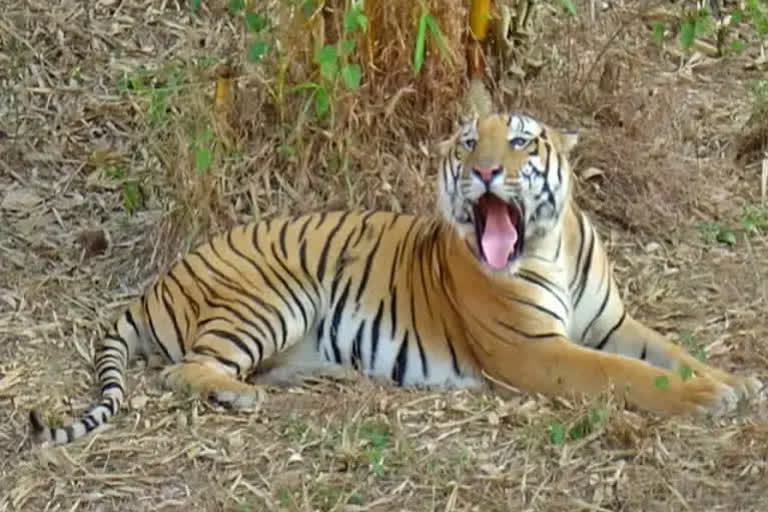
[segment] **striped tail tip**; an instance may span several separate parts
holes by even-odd
[[[33,409],[29,411],[29,419],[34,439],[40,442],[45,441],[49,441],[52,439],[51,434],[51,430],[42,420],[39,413]]]

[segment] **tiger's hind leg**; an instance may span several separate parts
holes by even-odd
[[[237,409],[246,409],[255,407],[264,401],[265,394],[262,387],[248,384],[237,379],[235,375],[223,369],[219,363],[208,356],[194,355],[186,358],[181,362],[164,369],[163,376],[165,384],[174,390],[203,395],[223,405]]]
[[[163,378],[167,386],[176,390],[204,395],[223,405],[235,408],[252,408],[263,402],[265,396],[263,386],[251,385],[242,380],[259,364],[264,356],[262,345],[252,345],[253,340],[246,341],[241,332],[229,325],[223,325],[216,329],[205,331],[199,335],[181,361],[165,369],[163,373]]]

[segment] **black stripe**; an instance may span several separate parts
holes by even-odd
[[[402,240],[403,247],[407,247],[409,239],[411,235],[413,230],[417,223],[417,219],[411,217],[411,221],[405,235]],[[401,263],[406,251],[404,248],[400,253],[399,256],[400,259],[395,263],[398,267]]]
[[[259,230],[264,224],[262,221],[254,225],[251,237],[251,243],[256,252],[263,255],[263,251],[261,249],[259,241]]]
[[[200,336],[211,335],[230,342],[237,347],[240,351],[245,353],[249,358],[251,362],[251,368],[257,364],[257,359],[248,345],[235,334],[230,331],[222,329],[212,329],[201,333]]]
[[[165,281],[162,281],[162,301],[167,313],[171,320],[173,328],[181,354],[184,355],[186,351],[184,350],[185,341],[178,324],[173,305],[167,296],[171,294]]]
[[[301,225],[297,239],[298,240],[303,240],[305,235],[306,230],[313,217],[314,216],[308,215],[305,220],[303,224]]]
[[[266,317],[244,302],[236,299],[230,299],[228,302],[237,304],[246,309],[252,315],[264,325],[269,332],[275,351],[278,351],[277,334],[272,325]],[[218,308],[224,309],[243,322],[252,326],[257,327],[252,323],[245,316],[235,309],[228,303],[222,303],[216,302],[207,297],[204,292],[204,299],[207,305]],[[199,278],[185,260],[181,260],[186,269],[202,288],[215,298],[221,298],[207,283],[199,279]],[[258,301],[260,306],[264,302],[256,297],[252,298]],[[274,310],[274,306],[268,304],[262,307],[271,306]],[[282,317],[278,315],[278,317],[282,322]],[[262,336],[267,336],[261,331]]]
[[[402,215],[403,214],[397,213],[393,213],[392,215],[392,219],[388,225],[386,229],[391,230]]]
[[[318,221],[316,224],[314,229],[317,230],[325,221],[328,214],[328,212],[322,212],[316,217]]]
[[[318,299],[319,300],[321,296],[320,288],[311,274],[308,268],[307,255],[306,251],[307,247],[306,240],[303,240],[300,245],[299,250],[300,264],[301,268],[305,275],[309,283],[311,284]]]
[[[551,317],[556,320],[562,324],[565,329],[566,326],[565,321],[560,315],[553,311],[538,304],[522,299],[512,296],[508,296],[508,298],[515,302],[528,306],[537,310]]]
[[[535,334],[527,333],[511,325],[496,319],[497,324],[519,335],[529,339],[538,339],[553,338],[562,337],[562,334],[554,332],[550,332],[540,333]]]
[[[382,228],[375,244],[369,253],[365,263],[362,279],[356,295],[355,301],[359,302],[363,293],[366,289],[370,274],[372,264],[377,252],[383,237],[384,231]]]
[[[321,344],[323,340],[323,334],[325,323],[325,318],[322,318],[319,323],[317,328],[316,337],[316,350],[319,351],[320,349]],[[327,358],[325,358],[329,360],[331,359]]]
[[[401,250],[401,241],[399,241],[396,246],[392,261],[390,270],[389,287],[390,291],[394,289],[395,285],[396,272],[398,268],[397,262],[398,260],[399,254]]]
[[[356,370],[360,370],[361,356],[361,346],[363,335],[363,331],[365,327],[365,321],[362,321],[358,329],[352,344],[352,350],[351,361],[352,367]]]
[[[127,348],[128,343],[120,336],[119,332],[115,327],[107,333],[104,338],[104,342],[101,347],[101,351],[113,351],[118,353],[125,358],[126,362],[130,360],[129,350]],[[106,343],[107,339],[108,340],[116,342],[121,346],[107,345]],[[122,351],[120,350],[122,347]]]
[[[602,350],[605,346],[615,331],[620,328],[624,321],[626,316],[626,311],[623,311],[621,316],[617,323],[610,330],[602,340],[595,348],[598,350]]]
[[[585,219],[583,215],[578,215],[579,239],[579,247],[577,251],[577,257],[574,274],[572,279],[568,286],[569,290],[572,291],[577,278],[578,278],[578,269],[580,268],[581,262],[583,255],[583,250],[585,238],[585,234],[584,225]]]
[[[290,309],[291,314],[295,314],[293,306],[289,302],[284,295],[273,283],[268,277],[266,273],[261,267],[257,261],[252,259],[235,247],[232,237],[232,231],[230,231],[226,239],[228,245],[230,250],[250,264],[259,274],[263,281],[267,286],[282,302],[286,308]],[[230,268],[242,278],[246,281],[246,276],[244,276],[238,267],[233,264],[227,259],[221,256],[215,246],[211,246],[212,250],[216,256],[220,259],[222,263]],[[267,268],[272,270],[267,262],[263,261]],[[240,287],[241,292],[245,292],[245,288]],[[286,288],[292,294],[290,289],[286,284]],[[306,323],[306,315],[305,317],[305,325]],[[275,273],[280,278],[279,274]]]
[[[380,335],[380,327],[384,306],[384,301],[380,300],[378,309],[371,326],[371,341],[370,362],[369,369],[372,371],[375,367],[379,337]]]
[[[286,265],[282,259],[277,258],[277,262],[285,273],[292,278],[292,279],[312,304],[315,310],[319,309],[319,305],[315,301],[310,293],[306,288],[303,281],[297,277],[291,269]],[[321,300],[318,293],[317,299],[318,303]],[[274,244],[272,247],[273,255],[275,251]],[[308,277],[310,280],[311,278],[309,275]]]
[[[645,342],[643,346],[642,353],[641,351],[640,358],[641,360],[645,360],[647,356],[647,342]]]
[[[309,328],[309,323],[306,311],[302,303],[294,292],[292,287],[287,283],[280,273],[275,271],[269,264],[268,268],[273,271],[276,277],[287,291],[298,308],[303,320],[305,329]],[[283,266],[276,254],[276,250],[273,243],[270,248],[273,255],[282,267]],[[302,290],[306,295],[306,289],[305,291],[302,286]],[[301,283],[299,283],[300,287]]]
[[[317,269],[317,274],[318,282],[322,284],[325,274],[329,249],[336,235],[351,212],[347,211],[340,215],[338,221],[329,234],[327,239],[323,245]]]
[[[593,230],[591,230],[591,235],[587,252],[587,256],[584,261],[580,276],[579,283],[573,304],[577,308],[584,293],[589,275],[589,270],[593,262],[595,241],[595,234]]]
[[[391,338],[394,339],[396,334],[397,328],[397,289],[396,287],[392,290],[390,307],[391,333]]]
[[[396,382],[399,386],[403,385],[404,380],[407,369],[408,345],[408,341],[409,333],[406,331],[403,341],[400,346],[391,374],[392,380]]]
[[[422,342],[416,322],[415,304],[414,295],[416,294],[411,294],[411,320],[414,334],[416,338],[416,342],[419,352],[422,368],[422,374],[425,379],[429,376],[429,371],[426,357]]]
[[[290,224],[288,220],[284,220],[283,226],[281,228],[279,234],[279,241],[281,250],[284,258],[287,258],[286,235],[287,229]]]
[[[597,319],[603,314],[606,308],[608,301],[610,297],[612,287],[611,285],[611,281],[609,281],[604,297],[598,310],[590,321],[585,328],[580,338],[582,342],[583,342],[587,333],[594,324]]]
[[[447,329],[443,323],[444,337],[450,352],[454,371],[457,376],[461,376],[462,373],[459,367],[457,356],[452,342]]]
[[[245,296],[251,301],[255,303],[271,313],[278,321],[282,329],[280,348],[285,346],[287,339],[287,326],[282,312],[274,305],[249,292],[241,286],[233,281],[217,269],[212,266],[203,256],[197,253],[191,253],[202,261],[206,267],[214,276],[217,283],[237,293]],[[238,304],[246,308],[254,315],[259,315],[253,308],[241,300],[228,298],[226,301]],[[220,297],[208,284],[198,278],[198,282],[204,285],[212,295]],[[187,263],[186,267],[191,274],[195,275],[191,267]],[[275,333],[267,322],[270,332],[277,339]]]
[[[521,268],[514,276],[517,277],[537,286],[549,292],[561,305],[566,313],[570,310],[568,307],[562,296],[565,293],[558,293],[559,286],[546,278],[536,273]]]
[[[122,394],[126,394],[125,393],[123,386],[119,383],[115,382],[108,382],[110,383],[105,383],[101,388],[101,393],[103,394],[107,391],[111,390],[116,389],[122,393]]]
[[[338,343],[338,330],[341,323],[341,319],[346,303],[352,279],[348,280],[344,289],[335,307],[332,317],[329,335],[335,362],[338,364],[342,364],[342,360]]]
[[[209,357],[214,359],[222,365],[230,368],[234,369],[237,374],[241,373],[240,372],[240,368],[238,364],[218,354],[215,350],[210,347],[198,345],[192,348],[192,351],[197,354]]]
[[[376,211],[370,211],[362,215],[360,223],[360,231],[358,235],[353,244],[355,247],[359,244],[366,232],[368,228],[368,221],[373,215],[377,213]]]
[[[181,283],[178,279],[175,274],[179,267],[180,266],[175,266],[167,275],[177,286],[179,290],[184,296],[186,298],[192,309],[195,317],[198,317],[200,314],[200,307],[196,300],[190,295],[188,291]]]
[[[153,319],[148,307],[148,299],[146,296],[143,305],[145,318],[147,319],[147,324],[149,328],[153,338],[155,342],[160,348],[166,357],[167,361],[176,361],[171,355],[163,340],[161,340],[154,325]]]

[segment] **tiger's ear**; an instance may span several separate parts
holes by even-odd
[[[576,130],[560,130],[561,147],[561,151],[566,155],[570,153],[573,148],[577,145],[579,138],[579,132]]]

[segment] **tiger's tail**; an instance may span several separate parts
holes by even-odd
[[[110,418],[118,413],[125,398],[125,371],[128,364],[138,352],[146,353],[143,346],[147,332],[142,300],[137,300],[115,322],[96,352],[95,365],[101,390],[101,401],[92,404],[81,418],[65,426],[52,427],[44,423],[36,409],[30,410],[29,417],[33,434],[38,441],[53,441],[58,444],[69,443],[84,436],[99,426],[105,424]]]

